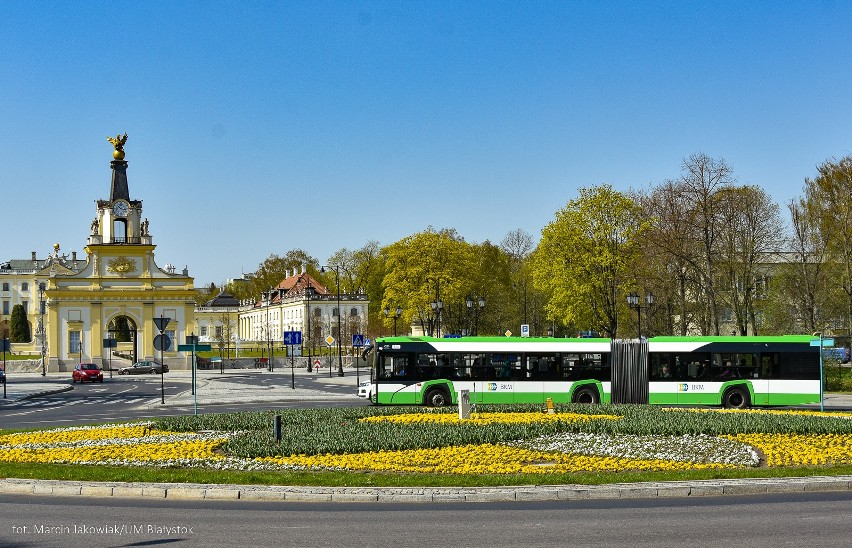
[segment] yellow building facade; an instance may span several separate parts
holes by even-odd
[[[95,216],[91,224],[85,248],[85,263],[73,268],[49,262],[33,276],[37,287],[43,283],[43,305],[32,308],[30,315],[43,316],[46,335],[44,351],[48,371],[70,371],[76,363],[89,360],[107,367],[112,350],[131,361],[149,359],[162,360],[174,369],[187,367],[187,356],[177,351],[177,345],[185,342],[186,335],[195,332],[195,292],[192,278],[185,269],[177,274],[172,265],[158,266],[155,260],[155,243],[143,211],[143,202],[130,196],[123,146],[127,134],[110,140],[116,148],[110,166],[112,173],[109,198],[97,200]],[[38,326],[35,331],[33,349],[41,352]],[[162,332],[156,324],[169,320]],[[42,324],[39,316],[36,325]]]

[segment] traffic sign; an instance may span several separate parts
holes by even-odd
[[[285,331],[283,334],[283,340],[285,344],[290,345],[302,345],[302,331]]]
[[[156,318],[152,318],[157,328],[160,332],[164,331],[171,320],[171,318],[159,317]]]
[[[169,349],[171,346],[171,340],[168,334],[161,334],[156,336],[155,337],[153,343],[156,350],[164,351]]]
[[[204,343],[195,345],[189,344],[178,344],[178,351],[183,352],[187,351],[192,352],[211,351],[213,347],[209,344],[205,344]]]
[[[360,347],[364,346],[364,338],[362,334],[353,334],[352,337],[352,346],[355,347]]]
[[[505,335],[506,337],[510,337],[512,336],[512,332],[510,330],[506,330]]]
[[[330,346],[335,342],[335,338],[332,336],[330,335],[325,338],[325,342]]]
[[[529,337],[530,333],[530,328],[529,324],[522,324],[521,327],[521,337]]]
[[[832,338],[823,338],[821,339],[812,339],[810,342],[810,346],[820,347],[818,346],[827,347],[833,347],[836,341]]]

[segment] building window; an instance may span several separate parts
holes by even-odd
[[[24,291],[28,291],[29,287],[29,286],[28,282],[22,282],[21,286],[21,290]]]
[[[8,315],[10,314],[9,309],[9,301],[3,301],[2,308],[2,312],[4,315]]]
[[[359,314],[359,312],[357,308],[353,307],[350,311],[350,316],[353,317],[357,317]]]
[[[334,307],[332,312],[332,316],[337,317],[339,316],[339,309],[336,307]]]
[[[9,290],[9,284],[8,282],[4,282],[2,285],[2,289],[4,292],[8,292]]]
[[[25,314],[29,314],[28,309],[28,302],[26,301],[22,301],[22,303],[21,303],[24,310]]]
[[[174,348],[175,332],[174,330],[168,330],[164,332],[167,337],[168,345],[164,350],[165,351],[173,351]]]
[[[207,326],[202,326],[200,329],[200,336],[205,337],[207,336],[208,330]]]
[[[216,326],[215,329],[215,335],[216,339],[222,339],[223,335],[223,326]]]
[[[69,331],[69,349],[70,353],[81,353],[81,341],[80,339],[81,335],[81,331]]]

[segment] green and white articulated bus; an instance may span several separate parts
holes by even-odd
[[[545,403],[549,397],[553,403],[605,403],[626,401],[612,396],[623,393],[621,386],[627,382],[642,395],[640,401],[655,404],[722,406],[732,408],[746,408],[752,406],[781,406],[819,403],[821,395],[820,348],[811,345],[811,336],[788,335],[759,337],[658,337],[634,342],[645,346],[639,358],[630,362],[630,381],[624,381],[623,366],[613,367],[612,358],[616,341],[606,338],[559,339],[555,338],[464,337],[458,338],[404,337],[378,338],[375,343],[370,381],[361,384],[358,394],[380,405],[412,405],[443,406],[457,403],[460,390],[467,390],[472,404]]]

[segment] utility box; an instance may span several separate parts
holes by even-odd
[[[459,390],[458,395],[459,419],[461,420],[470,419],[471,406],[470,399],[470,395],[469,390]]]

